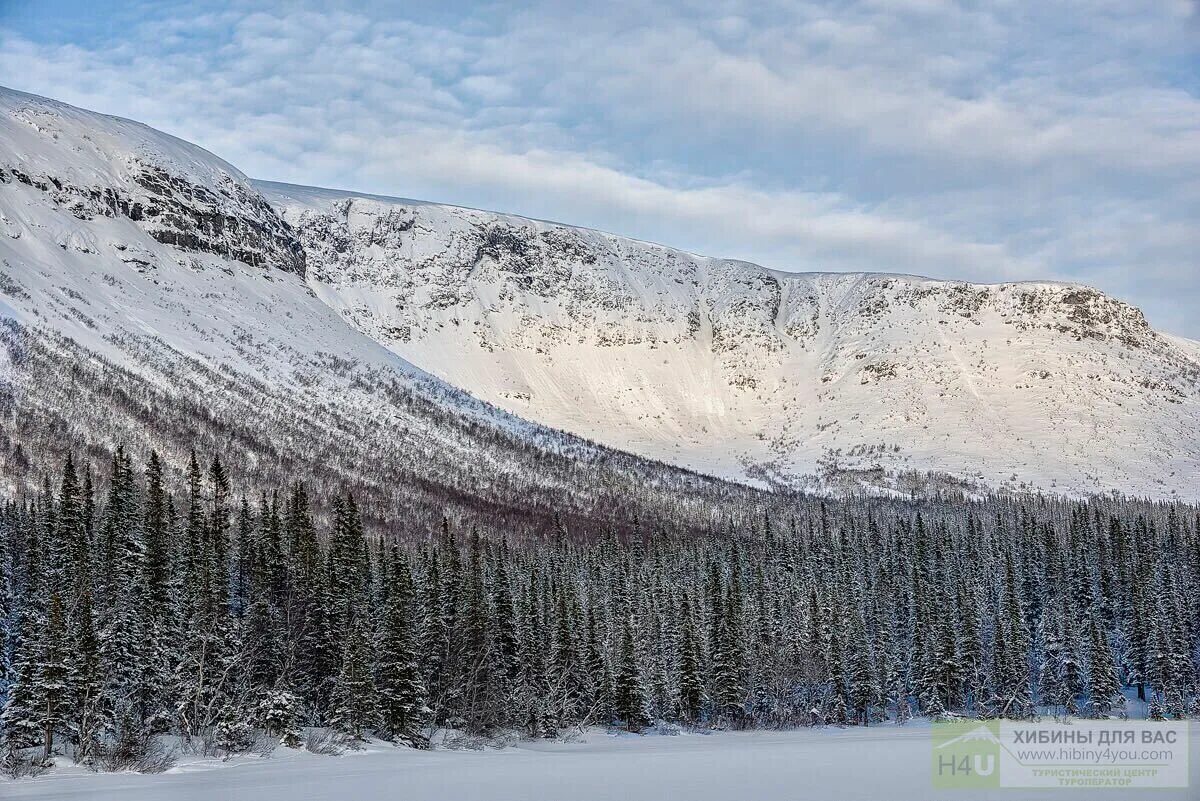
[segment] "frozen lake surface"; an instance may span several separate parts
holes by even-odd
[[[579,742],[527,742],[501,750],[421,752],[378,745],[339,757],[324,757],[280,748],[270,758],[224,763],[184,757],[173,771],[160,775],[90,774],[68,765],[36,779],[17,782],[0,781],[0,799],[84,799],[91,801],[324,801],[391,799],[406,801],[685,801],[856,801],[924,801],[941,798],[1025,800],[1082,798],[1086,793],[1069,790],[1001,790],[989,793],[940,791],[931,788],[929,731],[920,724],[914,726],[668,736],[613,736],[597,730]],[[1102,792],[1113,801],[1136,798],[1172,801],[1195,798],[1200,761],[1200,725],[1191,724],[1191,789]]]

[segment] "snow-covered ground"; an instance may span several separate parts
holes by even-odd
[[[1081,797],[1069,790],[1000,790],[993,792],[933,790],[930,779],[930,734],[919,722],[912,726],[670,736],[614,736],[591,730],[580,743],[536,742],[498,750],[421,752],[380,746],[336,758],[280,749],[268,758],[231,763],[185,762],[163,775],[90,774],[68,769],[23,782],[0,782],[0,797],[7,799],[87,799],[91,801],[337,801],[352,799],[401,799],[405,801],[773,801],[922,801],[933,798],[1001,799],[1011,801]],[[1109,790],[1105,797],[1120,801],[1137,798],[1171,801],[1196,798],[1200,764],[1200,724],[1191,724],[1191,789]]]

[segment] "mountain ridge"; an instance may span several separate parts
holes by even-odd
[[[492,518],[515,532],[549,527],[556,515],[587,530],[628,527],[638,515],[677,519],[685,528],[706,525],[721,498],[760,504],[759,493],[622,453],[515,416],[448,384],[357,332],[314,295],[288,248],[274,248],[262,232],[297,238],[238,171],[209,153],[164,136],[163,154],[156,152],[153,130],[141,127],[129,142],[118,136],[122,122],[77,109],[59,117],[61,105],[0,91],[0,420],[0,460],[7,476],[40,481],[32,466],[75,452],[80,461],[104,462],[119,445],[143,457],[156,448],[177,476],[186,466],[190,446],[236,452],[242,461],[227,466],[238,481],[266,487],[302,480],[330,494],[353,489],[369,519],[406,520],[417,530],[435,530],[443,515]],[[147,191],[138,180],[145,168],[164,171],[170,179],[161,192]],[[113,196],[136,198],[161,212],[133,214],[133,206],[105,202]],[[203,193],[179,188],[204,172],[213,177]],[[64,151],[86,168],[69,174],[56,168]],[[169,208],[177,219],[178,230],[159,222]],[[173,173],[175,163],[198,163],[196,170]],[[12,484],[1,489],[10,496],[23,488]]]
[[[6,317],[31,329],[45,329],[169,385],[172,357],[247,376],[277,394],[293,393],[323,408],[340,391],[347,370],[373,374],[350,384],[356,427],[387,409],[377,377],[388,375],[455,413],[535,439],[560,430],[658,463],[773,488],[909,493],[931,485],[972,492],[1033,489],[1076,494],[1116,491],[1166,498],[1199,491],[1200,343],[1155,331],[1136,308],[1084,285],[1043,281],[982,285],[887,273],[789,273],[558,223],[422,201],[254,181],[215,155],[146,126],[5,90],[0,92],[0,288]]]
[[[1084,282],[1042,279],[1026,279],[992,282],[967,281],[905,272],[790,270],[768,266],[736,257],[710,256],[655,240],[629,236],[605,229],[562,221],[448,202],[426,200],[397,195],[388,195],[335,187],[313,186],[273,180],[249,177],[248,182],[269,197],[273,195],[282,200],[290,196],[321,197],[330,200],[358,199],[390,204],[443,208],[597,234],[628,242],[671,251],[692,257],[742,265],[774,274],[782,278],[799,278],[813,276],[850,276],[913,279],[941,284],[961,284],[976,287],[1020,286],[1025,285],[1067,287],[1101,290]]]
[[[1176,478],[1197,473],[1196,436],[1185,429],[1200,392],[1197,343],[1155,331],[1137,308],[1082,284],[1048,281],[977,284],[887,273],[788,273],[728,259],[715,259],[573,226],[444,205],[257,183],[305,242],[313,289],[358,329],[410,360],[504,408],[627,450],[722,476],[796,488],[819,488],[812,475],[859,476],[874,490],[900,487],[882,474],[945,472],[992,487],[1090,493],[1126,489],[1155,493],[1192,488]],[[1148,418],[1112,449],[1096,445],[1097,432],[1118,432],[1131,407]],[[870,419],[875,400],[895,405],[901,414]],[[1185,453],[1178,462],[1154,453],[1181,444]],[[940,437],[922,435],[935,421],[947,430]],[[863,419],[862,435],[836,432]],[[841,404],[825,384],[855,398]],[[828,409],[805,418],[796,406]],[[562,387],[589,387],[577,396],[564,394]],[[765,394],[760,404],[747,403],[746,394]],[[664,350],[673,362],[667,370],[659,366]],[[1056,395],[1073,393],[1074,409]],[[1117,469],[1132,455],[1139,466]]]

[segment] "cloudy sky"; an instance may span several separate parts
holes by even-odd
[[[0,0],[0,83],[144,122],[205,146],[254,177],[442,201],[569,222],[784,269],[899,271],[987,282],[1045,278],[1087,282],[1138,304],[1164,329],[1200,339],[1200,10],[1194,0],[979,0],[922,0],[572,3],[358,2],[111,2],[107,0]]]

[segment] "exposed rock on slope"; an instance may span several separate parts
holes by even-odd
[[[141,125],[0,89],[0,385],[9,431],[59,450],[101,432],[107,441],[181,446],[191,436],[242,443],[263,477],[308,469],[321,480],[370,488],[376,503],[427,512],[446,494],[463,491],[462,507],[548,510],[568,501],[577,515],[632,514],[624,498],[710,516],[709,500],[746,491],[555,433],[560,429],[636,454],[722,476],[796,487],[843,485],[907,491],[913,476],[935,471],[972,486],[1042,488],[1074,493],[1114,490],[1157,497],[1200,496],[1200,344],[1154,331],[1137,309],[1086,287],[1051,282],[984,286],[888,274],[789,274],[567,226],[433,204],[255,182],[201,149]]]
[[[357,331],[315,296],[303,279],[303,250],[289,227],[236,170],[203,150],[141,126],[0,89],[0,161],[11,180],[0,186],[0,462],[5,476],[60,460],[65,450],[96,445],[88,460],[96,464],[119,442],[142,456],[157,447],[177,469],[186,463],[188,447],[197,445],[203,457],[222,449],[235,476],[262,488],[298,479],[320,484],[326,495],[353,488],[366,511],[426,532],[446,513],[505,524],[510,531],[545,528],[556,517],[595,528],[627,525],[637,516],[671,520],[704,529],[723,508],[760,503],[763,494],[620,453],[516,418],[428,375]]]
[[[984,286],[888,274],[787,274],[740,262],[706,258],[603,233],[469,209],[258,182],[258,186],[299,233],[307,253],[310,286],[358,329],[449,382],[524,416],[648,456],[727,476],[809,487],[811,475],[901,489],[895,474],[938,470],[993,487],[1033,487],[1079,493],[1115,490],[1158,497],[1200,493],[1200,346],[1155,332],[1136,308],[1084,286],[1044,282]]]
[[[135,122],[89,112],[46,99],[4,89],[0,93],[0,184],[21,184],[44,193],[54,206],[79,220],[120,217],[133,221],[156,241],[190,251],[218,255],[250,265],[304,274],[304,254],[290,229],[236,169],[196,147]],[[154,266],[136,253],[129,256],[128,263],[144,267]]]

